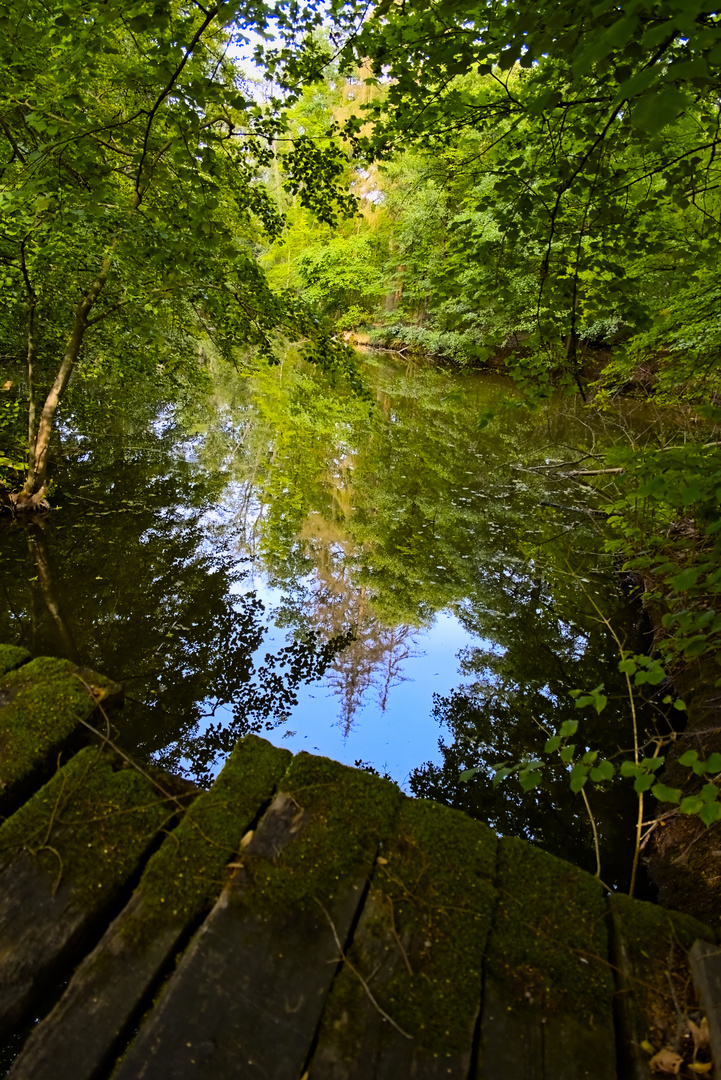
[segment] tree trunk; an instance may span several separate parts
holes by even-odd
[[[32,458],[36,429],[35,360],[36,354],[35,318],[37,303],[37,295],[32,284],[27,267],[25,253],[25,240],[20,245],[21,262],[28,300],[27,339],[28,408],[28,463]]]
[[[52,387],[45,401],[35,432],[31,432],[31,442],[27,477],[23,488],[17,498],[17,510],[35,510],[44,505],[44,496],[47,485],[49,453],[57,408],[64,393],[79,355],[88,325],[88,317],[107,281],[112,259],[108,257],[103,263],[100,273],[78,305],[65,353]],[[34,428],[34,405],[31,424]]]
[[[41,528],[42,520],[29,527],[27,535],[29,549],[37,568],[40,587],[47,608],[58,629],[63,644],[65,655],[77,665],[81,662],[71,627],[64,615],[55,585],[48,547]]]

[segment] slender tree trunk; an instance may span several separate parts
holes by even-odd
[[[24,239],[20,245],[21,265],[26,288],[28,305],[27,334],[27,349],[28,401],[28,466],[33,456],[36,431],[36,405],[35,372],[36,343],[35,332],[35,316],[37,304],[37,295],[33,287],[26,263],[26,242]]]
[[[35,378],[35,311],[37,299],[33,292],[29,307],[27,341],[27,365],[28,387],[28,463],[33,459],[36,432],[36,401]]]
[[[18,504],[37,503],[42,499],[47,485],[48,464],[51,440],[58,406],[67,386],[80,352],[88,325],[88,317],[107,281],[111,265],[109,256],[103,263],[100,273],[78,305],[65,353],[52,387],[45,401],[34,436],[31,440],[28,474]],[[33,428],[35,420],[33,408]]]
[[[38,524],[34,523],[28,533],[28,545],[37,568],[40,587],[47,608],[58,629],[67,658],[79,665],[80,659],[72,630],[64,614],[55,586],[50,558],[46,540]]]

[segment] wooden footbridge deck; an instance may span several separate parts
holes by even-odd
[[[267,1080],[436,1080],[569,1080],[712,1075],[702,1030],[704,1013],[716,1038],[713,980],[718,959],[715,932],[692,919],[605,890],[593,877],[517,839],[499,839],[487,826],[440,805],[407,798],[390,782],[320,757],[287,753],[254,736],[240,741],[211,790],[201,792],[129,759],[100,733],[120,687],[65,660],[29,658],[21,648],[0,646],[0,910],[0,1033],[5,1046],[3,1064],[11,1080],[231,1080],[237,1076]],[[688,952],[693,947],[697,988],[690,976]]]

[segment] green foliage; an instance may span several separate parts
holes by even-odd
[[[575,698],[575,703],[577,708],[582,708],[592,704],[597,713],[601,713],[605,707],[608,700],[606,696],[601,692],[604,688],[602,684],[587,694],[583,694],[579,691],[572,691],[571,696]]]
[[[385,338],[463,362],[501,354],[521,387],[539,397],[558,384],[584,389],[589,349],[614,345],[598,384],[600,405],[640,377],[663,404],[705,404],[721,391],[718,253],[720,235],[718,95],[721,88],[721,22],[703,3],[621,6],[578,4],[509,6],[494,0],[481,10],[465,2],[446,12],[411,1],[410,5],[380,4],[344,48],[343,61],[348,72],[365,57],[380,92],[345,122],[345,132],[357,156],[380,169],[386,200],[387,265],[396,319]],[[626,468],[622,497],[608,508],[621,537],[611,548],[645,579],[647,599],[663,603],[666,639],[661,646],[664,663],[708,660],[718,652],[719,498],[721,476],[714,428],[705,445],[650,449],[614,459]],[[659,673],[650,667],[635,682],[653,681]]]
[[[0,482],[8,487],[14,487],[17,473],[24,471],[23,448],[21,436],[22,410],[20,399],[10,379],[4,386],[0,386]]]
[[[181,380],[198,364],[198,337],[204,334],[227,359],[238,359],[238,349],[250,346],[271,360],[278,331],[294,339],[323,337],[316,317],[295,297],[272,290],[259,264],[260,247],[280,235],[284,219],[262,178],[275,161],[274,142],[288,130],[281,101],[262,103],[229,56],[229,47],[241,22],[262,34],[273,17],[279,33],[299,38],[319,19],[312,3],[284,14],[265,4],[182,7],[173,1],[86,4],[79,24],[73,5],[20,4],[10,0],[0,10],[0,63],[4,74],[0,95],[0,152],[4,177],[0,207],[0,274],[4,301],[0,314],[0,340],[8,357],[29,357],[42,395],[54,382],[61,398],[79,355],[96,372],[117,366],[129,381],[141,374]],[[297,135],[282,153],[288,186],[324,221],[333,221],[351,205],[343,184],[344,156],[334,144],[320,150],[307,136]],[[338,366],[339,354],[321,341],[314,358]],[[54,423],[54,399],[46,398],[46,422]]]
[[[719,515],[719,494],[721,490],[721,455],[713,437],[707,444],[691,443],[643,451],[638,448],[614,451],[608,460],[623,465],[625,496],[609,506],[611,524],[618,538],[607,543],[610,550],[621,554],[627,568],[636,572],[644,583],[647,601],[661,603],[661,622],[667,635],[658,642],[662,661],[667,665],[705,658],[709,662],[721,645],[721,611],[718,604],[721,587],[721,519]],[[659,667],[650,661],[634,675],[635,681],[660,682]]]
[[[617,668],[627,681],[630,707],[633,715],[634,745],[632,753],[624,756],[619,766],[609,759],[599,759],[599,752],[582,745],[577,752],[577,743],[568,741],[579,733],[578,720],[567,720],[545,742],[544,755],[558,754],[560,768],[566,773],[570,789],[575,794],[582,793],[589,779],[598,787],[619,780],[633,780],[633,790],[641,804],[645,793],[651,792],[659,802],[676,804],[680,814],[698,815],[707,827],[721,820],[721,804],[718,780],[721,773],[721,753],[714,753],[704,762],[696,750],[689,750],[678,758],[678,764],[687,768],[696,776],[714,776],[715,780],[707,782],[699,791],[685,794],[683,789],[672,787],[656,779],[668,759],[659,752],[662,746],[672,740],[656,737],[653,756],[643,756],[639,746],[637,711],[638,707],[633,686],[657,685],[667,677],[659,661],[643,654],[627,655],[623,654]],[[515,773],[525,794],[540,784],[545,763],[542,758],[526,758],[517,763],[504,762],[494,767],[493,787]],[[592,706],[598,714],[607,706],[608,698],[601,692],[604,686],[599,686],[584,696],[578,690],[570,692],[578,707]],[[598,877],[601,871],[601,857],[597,826],[585,791],[583,797],[593,830],[596,847]],[[640,833],[642,817],[640,813],[636,833],[636,844],[631,880],[631,893],[634,885],[641,841]],[[477,767],[464,771],[459,777],[460,782],[469,782],[481,769]],[[663,704],[671,704],[671,697],[667,694]],[[676,702],[683,709],[683,702]]]
[[[366,318],[385,289],[384,279],[378,257],[377,246],[372,236],[353,234],[347,237],[337,236],[321,247],[306,249],[298,259],[298,274],[306,297],[334,320],[337,324],[348,321],[350,311],[365,312]]]

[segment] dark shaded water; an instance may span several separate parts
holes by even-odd
[[[514,779],[492,790],[488,771],[461,785],[457,775],[468,767],[538,755],[548,734],[569,716],[582,719],[579,739],[609,755],[631,745],[627,700],[617,672],[618,650],[600,616],[608,617],[631,649],[638,645],[637,615],[629,606],[603,548],[605,519],[583,511],[600,503],[599,493],[546,467],[553,462],[595,463],[603,445],[642,432],[644,420],[631,412],[602,422],[571,399],[526,412],[509,383],[488,375],[459,376],[368,357],[366,375],[376,389],[376,406],[341,398],[293,361],[248,380],[228,371],[216,375],[211,392],[174,409],[146,395],[107,415],[103,387],[77,386],[61,431],[53,514],[26,527],[6,522],[0,540],[0,640],[23,642],[35,653],[65,654],[125,682],[128,703],[121,721],[124,745],[207,783],[239,735],[254,729],[294,750],[307,749],[386,772],[409,790],[461,806],[503,832],[521,835],[594,868],[587,812],[559,769],[539,789],[524,795]],[[633,800],[591,792],[605,851],[604,877],[626,882],[632,846]],[[576,711],[568,691],[602,684],[611,698],[601,717]]]

